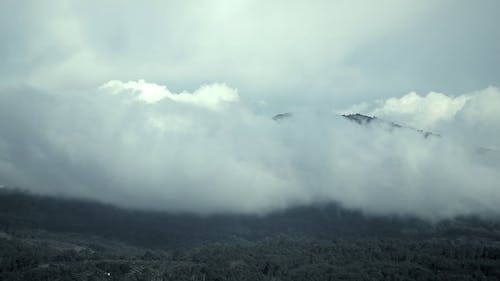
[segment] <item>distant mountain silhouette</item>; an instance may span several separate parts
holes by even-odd
[[[404,126],[397,123],[378,118],[379,117],[365,115],[358,113],[353,114],[347,114],[339,115],[345,118],[358,124],[363,125],[369,124],[373,122],[378,122],[382,124],[387,124],[391,128],[407,129],[415,131],[420,133],[426,138],[430,136],[436,137],[440,137],[440,134],[435,133],[418,129],[408,126]],[[280,121],[288,119],[294,116],[292,112],[287,112],[283,113],[277,114],[271,118],[276,121]]]
[[[436,133],[431,132],[422,130],[407,126],[404,126],[394,122],[388,121],[378,118],[374,116],[369,116],[357,113],[355,114],[343,114],[342,116],[345,118],[355,122],[362,125],[367,124],[373,122],[379,122],[387,124],[391,127],[394,128],[408,129],[416,131],[422,134],[426,138],[430,136],[439,137],[440,137],[440,135]]]
[[[272,119],[276,121],[280,121],[281,120],[286,119],[293,116],[294,115],[290,112],[284,112],[286,113],[276,114],[275,117],[274,115]]]

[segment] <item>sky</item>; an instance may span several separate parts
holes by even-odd
[[[322,1],[214,1],[21,1],[5,0],[0,4],[0,185],[18,186],[41,193],[89,198],[129,207],[205,213],[263,213],[292,206],[331,201],[369,213],[413,215],[434,220],[466,214],[500,214],[500,188],[500,92],[500,31],[498,27],[499,1]],[[440,138],[423,138],[413,130],[392,130],[382,123],[359,126],[338,116],[358,112],[414,128],[439,133]],[[292,118],[276,122],[271,117],[282,112],[293,112]]]

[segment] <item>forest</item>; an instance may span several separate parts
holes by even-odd
[[[234,215],[204,216],[133,210],[129,210],[90,201],[41,196],[14,189],[0,190],[0,280],[253,280],[500,280],[500,225],[497,220],[467,217],[435,223],[404,217],[375,217],[344,209],[337,205],[301,207],[263,216],[238,216]]]

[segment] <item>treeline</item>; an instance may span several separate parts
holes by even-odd
[[[263,216],[248,216],[226,215],[202,217],[190,214],[175,214],[129,210],[89,201],[40,196],[12,189],[0,189],[0,280],[192,280],[213,281],[234,280],[500,280],[500,226],[497,221],[468,217],[431,224],[414,218],[380,217],[367,216],[355,211],[346,210],[334,204],[322,206],[299,207]]]
[[[331,241],[321,241],[286,239],[275,238],[262,241],[233,244],[213,244],[188,250],[162,251],[145,251],[139,255],[117,255],[112,252],[103,252],[86,249],[80,250],[62,250],[53,248],[46,244],[15,239],[0,239],[0,280],[135,280],[217,281],[230,280],[305,280],[309,281],[320,280],[500,280],[500,243],[494,241],[481,239],[464,240],[460,239],[429,239],[419,240],[397,239],[346,239]]]
[[[320,206],[298,207],[262,216],[220,215],[203,217],[191,214],[174,214],[159,212],[128,210],[89,201],[40,196],[12,189],[0,189],[0,228],[7,232],[22,229],[41,229],[58,233],[76,233],[88,235],[96,235],[110,239],[118,240],[144,247],[151,247],[167,249],[200,245],[220,241],[226,242],[243,240],[258,241],[265,238],[283,235],[288,237],[330,240],[345,237],[351,238],[374,237],[392,238],[404,237],[413,238],[477,236],[495,239],[500,239],[500,226],[498,222],[485,221],[475,218],[465,218],[443,222],[435,225],[413,218],[366,216],[359,212],[344,209],[334,204]]]

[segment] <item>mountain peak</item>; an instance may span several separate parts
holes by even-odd
[[[289,112],[285,112],[285,113],[276,114],[276,115],[272,117],[273,120],[278,121],[289,118],[293,116],[293,113]]]
[[[344,117],[359,124],[371,123],[370,122],[377,119],[377,117],[365,115],[358,113],[354,113],[356,114],[345,114],[341,115]]]
[[[421,133],[426,138],[430,136],[440,137],[440,135],[436,133],[428,131],[425,131],[421,129],[417,129],[409,126],[404,126],[397,123],[391,121],[387,121],[373,116],[364,115],[359,113],[354,113],[356,114],[344,114],[342,115],[343,117],[359,124],[367,124],[373,121],[379,121],[387,124],[392,128],[400,128],[412,130]]]

